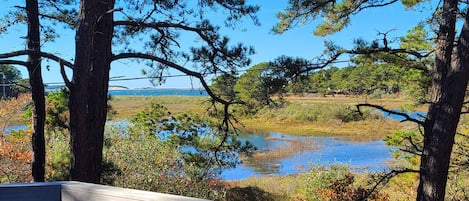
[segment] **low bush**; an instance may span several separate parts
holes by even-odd
[[[9,183],[24,182],[28,182],[32,180],[31,171],[32,155],[32,151],[30,145],[30,135],[27,135],[25,131],[17,131],[12,133],[8,136],[0,136],[0,183]]]

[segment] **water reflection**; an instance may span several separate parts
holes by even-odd
[[[260,152],[250,158],[243,158],[243,163],[236,168],[225,170],[222,174],[222,179],[233,180],[244,179],[252,176],[273,175],[282,175],[302,172],[308,170],[311,163],[325,165],[329,165],[333,163],[342,163],[347,164],[358,171],[383,171],[387,169],[386,162],[391,158],[390,153],[388,148],[383,141],[379,140],[362,142],[358,140],[352,140],[346,137],[315,137],[293,136],[275,133],[264,135],[252,135],[239,136],[243,140],[248,140],[260,148]]]

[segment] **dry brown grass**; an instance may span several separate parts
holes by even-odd
[[[134,115],[138,112],[143,110],[147,107],[149,107],[151,102],[155,102],[160,104],[166,107],[171,113],[176,114],[184,112],[204,113],[208,106],[208,97],[176,96],[114,96],[109,103],[113,109],[116,113],[114,117],[116,119],[127,119]]]

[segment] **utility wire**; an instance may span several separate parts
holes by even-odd
[[[175,75],[168,75],[144,77],[140,77],[122,78],[110,79],[109,82],[120,81],[124,81],[141,80],[166,78],[181,77],[190,77],[190,75],[184,74],[177,74]],[[47,83],[43,83],[46,85],[55,85],[64,84],[64,82],[51,82]],[[273,68],[274,67],[270,67],[268,68],[262,69],[258,69],[258,71],[270,70],[277,69],[282,69],[281,67],[277,67]],[[338,61],[332,62],[332,64],[339,63],[347,63],[351,61],[349,60],[340,60],[342,61]],[[214,75],[219,74],[221,73],[207,73],[204,75]],[[237,72],[245,72],[251,69],[243,69],[245,70],[240,70]],[[322,64],[320,63],[316,63],[309,66],[316,65],[320,66]]]

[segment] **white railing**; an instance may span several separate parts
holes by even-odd
[[[205,201],[207,200],[194,198],[172,195],[138,190],[130,189],[94,184],[70,181],[66,181],[64,182],[29,183],[13,184],[0,184],[0,201]]]

